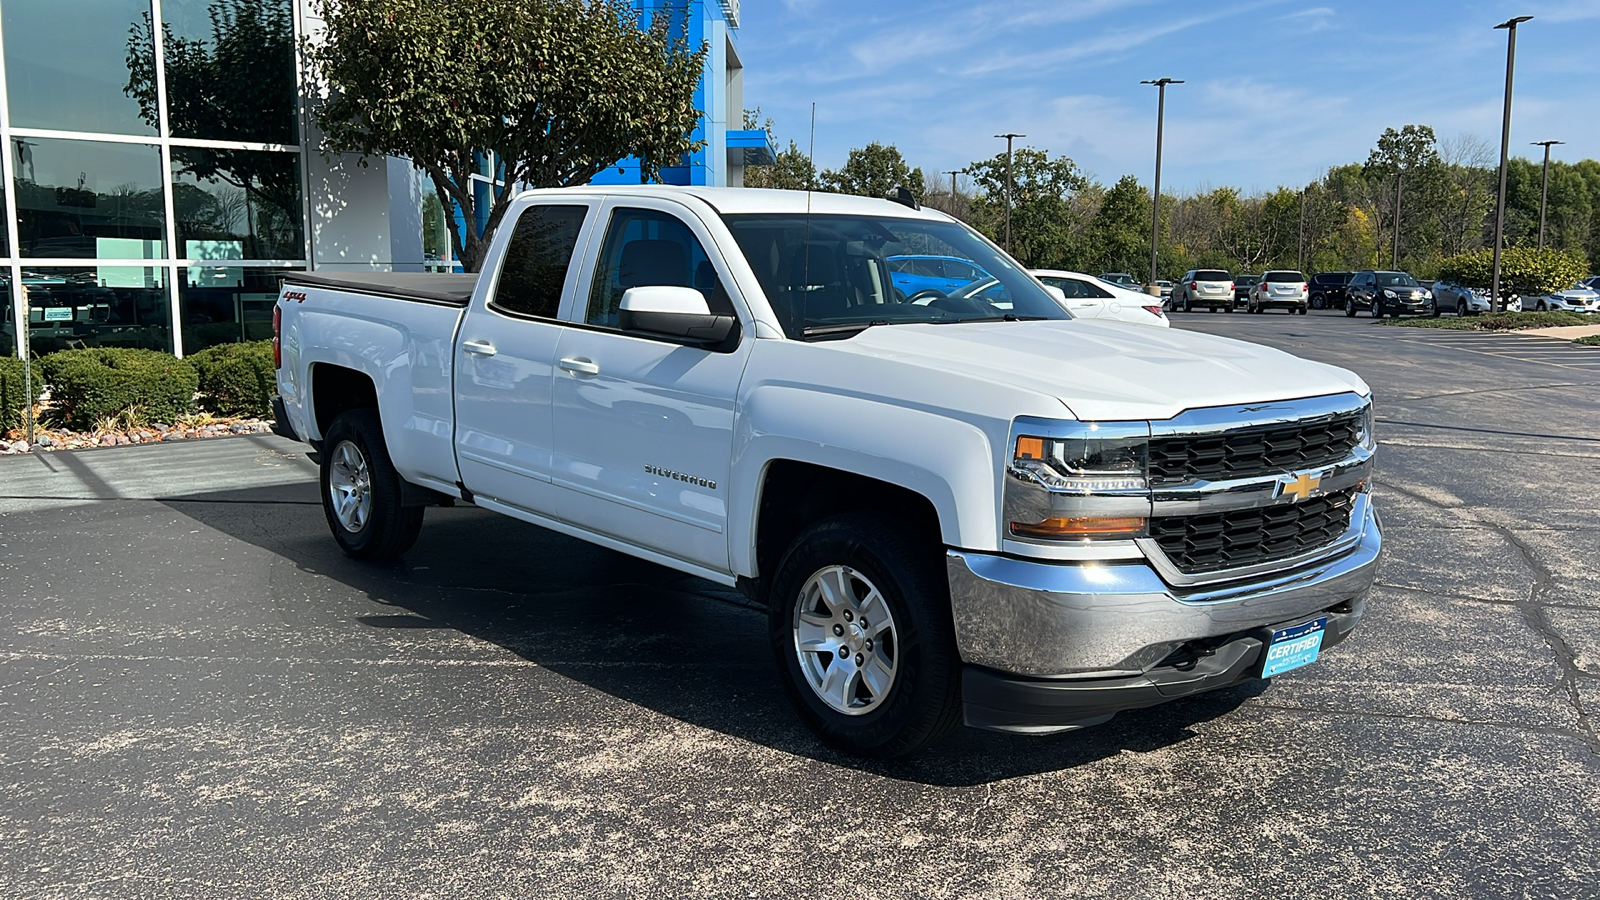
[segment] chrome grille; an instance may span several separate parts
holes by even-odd
[[[1150,481],[1154,485],[1186,483],[1200,480],[1215,481],[1280,474],[1340,461],[1349,456],[1359,440],[1361,412],[1351,412],[1313,420],[1261,426],[1253,426],[1209,434],[1154,438],[1150,443],[1149,460]]]
[[[1338,539],[1349,527],[1356,491],[1350,490],[1300,502],[1198,515],[1159,517],[1150,520],[1150,533],[1173,564],[1186,575],[1214,572],[1285,559],[1321,548]]]

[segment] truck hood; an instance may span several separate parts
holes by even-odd
[[[1081,319],[1057,321],[936,325],[916,324],[873,327],[832,346],[837,349],[952,372],[1035,391],[1060,400],[1075,418],[1086,421],[1166,420],[1188,409],[1284,400],[1347,392],[1370,393],[1366,385],[1356,374],[1260,345],[1177,329],[1157,329],[1111,321]]]

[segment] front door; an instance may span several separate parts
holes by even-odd
[[[629,287],[663,285],[700,289],[714,313],[737,315],[748,333],[750,318],[739,314],[725,286],[734,284],[703,222],[691,212],[671,202],[631,198],[606,204],[604,234],[595,269],[587,280],[586,302],[569,314],[573,324],[559,338],[553,384],[554,440],[553,474],[564,519],[625,542],[719,571],[727,571],[728,482],[732,452],[735,397],[751,343],[748,334],[730,339],[729,346],[710,348],[619,329],[618,313],[621,296]]]

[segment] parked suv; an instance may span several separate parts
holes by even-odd
[[[1358,310],[1367,309],[1374,319],[1386,314],[1396,318],[1403,314],[1434,315],[1436,311],[1431,292],[1421,286],[1410,274],[1404,272],[1368,270],[1355,273],[1346,289],[1345,311],[1347,316],[1354,317]]]
[[[1346,295],[1346,287],[1353,276],[1352,272],[1326,272],[1313,275],[1308,284],[1310,307],[1316,309],[1335,309],[1343,305]]]
[[[1171,309],[1189,312],[1198,307],[1205,307],[1214,313],[1219,307],[1230,313],[1234,311],[1234,283],[1229,273],[1222,270],[1205,269],[1201,270],[1191,270],[1184,274],[1175,288],[1171,300]]]
[[[1137,291],[1141,289],[1141,285],[1135,277],[1127,273],[1101,273],[1098,277],[1100,280],[1105,281],[1126,289]]]
[[[1271,308],[1281,308],[1292,314],[1306,314],[1308,310],[1308,286],[1304,274],[1296,270],[1269,270],[1263,274],[1259,282],[1252,287],[1249,293],[1247,312],[1260,313]]]
[[[988,273],[968,260],[948,256],[926,255],[899,255],[886,258],[894,286],[908,298],[920,298],[930,292],[946,295],[967,284],[990,277]]]
[[[1251,289],[1262,279],[1260,275],[1243,274],[1234,277],[1234,295],[1235,305],[1247,305]]]

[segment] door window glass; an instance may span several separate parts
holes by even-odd
[[[618,328],[621,297],[628,288],[643,286],[674,286],[695,288],[705,297],[712,314],[735,316],[731,301],[704,249],[685,223],[671,214],[645,209],[619,208],[612,214],[597,266],[585,318],[587,324]]]
[[[507,249],[491,305],[498,309],[521,315],[549,318],[557,316],[570,263],[587,210],[586,206],[530,206],[518,219]]]

